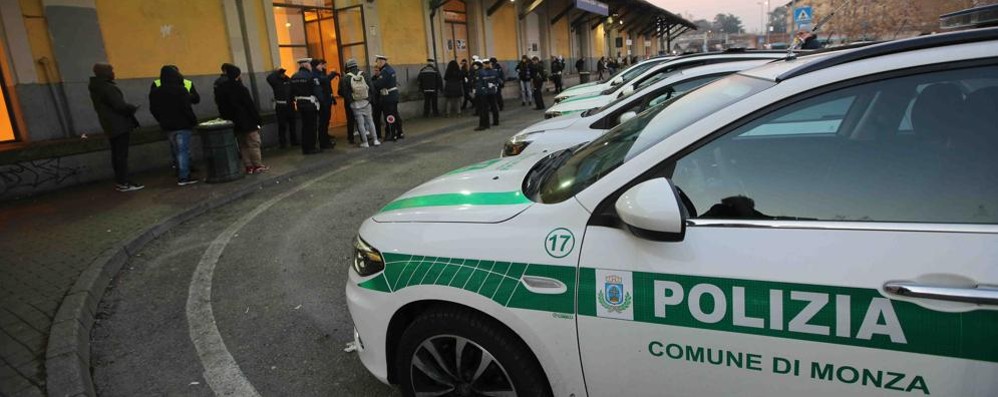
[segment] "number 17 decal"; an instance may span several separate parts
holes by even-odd
[[[575,243],[574,234],[569,230],[565,228],[558,228],[551,231],[547,236],[544,243],[547,254],[555,258],[563,258],[567,256],[573,251]]]

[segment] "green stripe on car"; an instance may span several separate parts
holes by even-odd
[[[409,208],[444,206],[455,206],[470,205],[475,206],[498,205],[508,205],[527,204],[532,202],[519,191],[510,191],[508,192],[488,192],[466,193],[452,193],[418,196],[405,198],[394,201],[382,208],[379,212],[384,212]]]
[[[632,282],[624,287],[627,294],[634,297],[629,310],[635,322],[745,334],[993,362],[998,362],[998,344],[993,343],[994,330],[998,328],[998,311],[982,310],[954,313],[931,310],[909,302],[887,299],[877,289],[871,289],[643,272],[608,271],[612,273],[630,273]],[[364,288],[388,293],[417,285],[437,285],[463,289],[488,298],[505,307],[561,313],[577,312],[579,316],[598,317],[598,305],[607,305],[609,298],[597,299],[613,280],[596,280],[596,268],[580,268],[576,285],[576,267],[508,262],[491,260],[432,257],[385,253],[386,267],[383,273],[359,285]],[[567,285],[566,292],[554,295],[531,293],[521,283],[520,278],[525,275],[553,278]]]

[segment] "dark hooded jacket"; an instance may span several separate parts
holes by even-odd
[[[234,133],[241,134],[256,131],[263,124],[256,106],[248,90],[238,78],[241,70],[234,66],[227,71],[227,79],[216,88],[216,99],[221,117],[234,123]]]
[[[193,129],[197,123],[197,118],[191,105],[200,100],[192,84],[191,91],[187,90],[183,77],[174,66],[168,65],[162,68],[158,86],[154,82],[149,95],[150,111],[163,131],[173,131]]]
[[[107,136],[113,137],[130,132],[140,125],[134,115],[139,108],[135,105],[125,102],[123,95],[110,76],[94,76],[90,78],[88,89],[101,126]]]

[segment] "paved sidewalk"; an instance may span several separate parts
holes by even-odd
[[[364,155],[365,151],[379,148],[361,149],[348,145],[340,128],[337,149],[316,155],[302,156],[298,148],[264,151],[264,161],[272,170],[262,175],[249,175],[240,180],[222,184],[199,184],[179,188],[169,170],[137,175],[133,179],[146,185],[144,190],[128,193],[117,192],[110,181],[74,187],[33,198],[0,204],[0,396],[33,396],[60,394],[62,390],[78,390],[66,385],[55,385],[52,378],[46,376],[46,358],[52,366],[54,353],[69,355],[69,367],[89,369],[89,324],[79,324],[80,313],[68,312],[66,308],[96,307],[102,292],[78,291],[82,279],[99,276],[87,275],[102,262],[114,261],[110,256],[121,256],[120,261],[160,233],[188,218],[272,184],[281,183],[309,171],[331,167]],[[472,130],[477,117],[406,120],[408,142],[419,135],[451,130]],[[381,147],[407,144],[405,139],[399,143],[387,142]],[[49,373],[75,370],[60,366]],[[76,322],[67,328],[58,326],[64,322]],[[59,329],[83,330],[68,334]],[[100,274],[109,279],[115,274]],[[76,375],[87,377],[91,375],[87,372]],[[80,303],[77,298],[91,301]]]

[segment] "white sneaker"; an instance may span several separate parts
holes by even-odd
[[[382,143],[378,140],[374,140],[374,146],[380,146],[381,144]]]
[[[365,143],[360,144],[359,147],[362,148],[367,148],[369,147],[368,143],[365,142]]]

